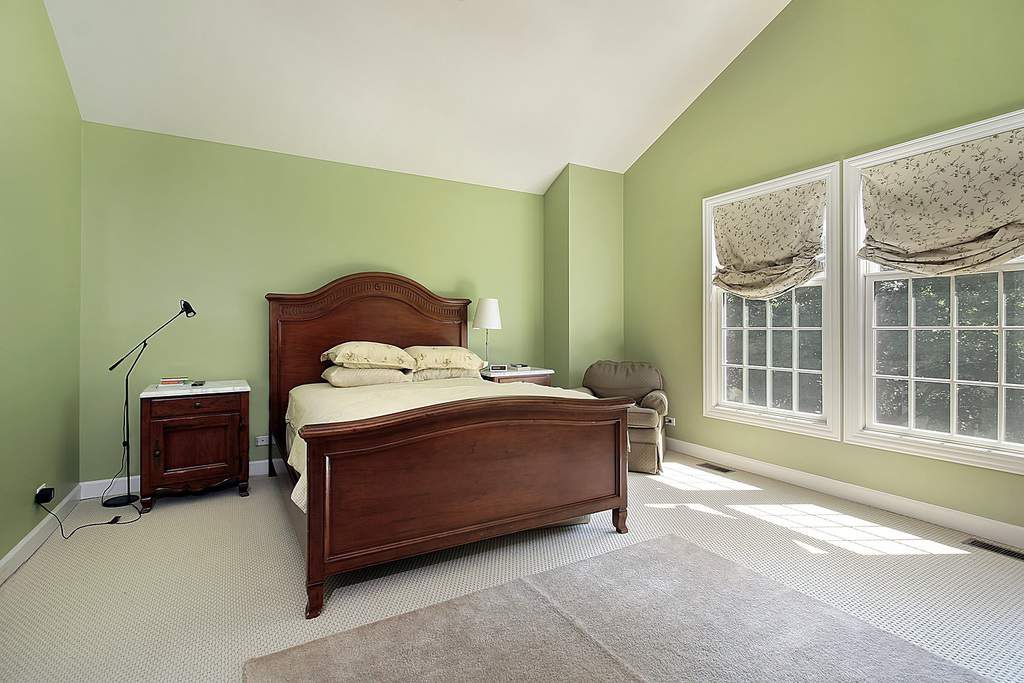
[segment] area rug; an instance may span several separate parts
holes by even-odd
[[[715,681],[748,683],[758,681],[980,681],[986,679],[899,638],[687,542],[669,535],[248,661],[243,668],[245,681]]]

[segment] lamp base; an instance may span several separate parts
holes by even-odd
[[[102,506],[111,508],[128,506],[139,500],[139,496],[132,494],[128,494],[126,495],[119,495],[102,501]]]

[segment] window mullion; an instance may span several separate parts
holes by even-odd
[[[916,388],[915,384],[916,370],[916,349],[915,338],[916,322],[915,303],[913,295],[913,281],[908,278],[907,287],[908,325],[907,329],[908,357],[907,379],[908,399],[908,419],[907,424],[910,429],[916,429]]]
[[[1005,421],[1004,416],[1005,384],[1006,376],[1005,372],[1006,360],[1006,336],[1003,326],[1005,321],[1004,310],[1004,271],[999,271],[997,278],[998,289],[997,294],[997,375],[998,387],[996,392],[997,404],[997,438],[1000,443],[1005,442]]]

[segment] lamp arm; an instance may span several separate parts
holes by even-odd
[[[164,328],[185,312],[184,309],[182,309],[142,340],[108,368],[108,371],[112,371],[116,368],[134,352],[140,347],[145,345],[149,340]]]

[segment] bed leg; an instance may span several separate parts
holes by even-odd
[[[627,514],[627,508],[622,507],[620,508],[616,508],[612,510],[613,524],[617,532],[621,534],[628,533],[628,528],[626,524]]]
[[[319,616],[323,607],[324,595],[324,582],[307,584],[307,604],[305,614],[305,619],[313,619]]]

